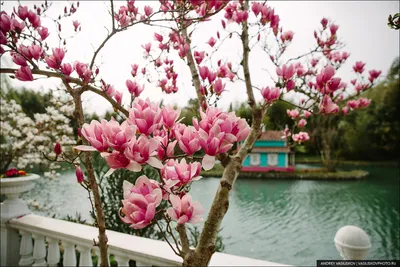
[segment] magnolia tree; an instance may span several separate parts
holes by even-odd
[[[119,217],[134,229],[141,229],[155,222],[165,234],[165,239],[176,254],[183,258],[183,266],[203,266],[208,264],[214,252],[217,233],[229,206],[229,194],[240,172],[242,164],[261,133],[263,117],[270,106],[279,99],[287,101],[286,94],[296,95],[293,103],[297,108],[286,113],[296,122],[294,128],[285,130],[282,134],[290,143],[302,143],[309,139],[307,132],[301,131],[310,116],[338,114],[346,114],[369,104],[369,100],[360,96],[372,85],[381,72],[371,70],[367,79],[364,75],[364,63],[358,62],[354,65],[355,79],[348,84],[336,75],[337,71],[349,57],[349,53],[339,50],[344,47],[337,37],[338,26],[324,18],[314,34],[316,45],[310,52],[284,61],[283,56],[294,37],[294,32],[282,30],[279,17],[268,3],[243,1],[231,2],[218,0],[208,1],[195,0],[187,1],[173,1],[161,0],[153,5],[139,8],[135,1],[128,1],[118,7],[110,0],[110,28],[102,43],[95,49],[92,59],[86,62],[76,61],[65,62],[64,57],[68,51],[61,27],[73,27],[78,34],[81,26],[77,16],[79,3],[71,3],[61,11],[55,32],[50,32],[45,25],[46,18],[45,13],[50,6],[47,2],[41,6],[30,7],[21,5],[8,12],[1,12],[0,40],[2,57],[11,57],[15,65],[9,68],[1,68],[0,72],[9,74],[22,81],[32,81],[40,77],[51,77],[58,78],[72,97],[75,105],[74,114],[81,129],[82,145],[77,146],[78,156],[70,161],[76,166],[78,181],[84,184],[93,194],[97,225],[99,229],[98,244],[101,254],[101,266],[107,266],[107,238],[100,196],[93,170],[91,151],[100,152],[110,167],[109,176],[114,170],[124,168],[138,173],[146,164],[158,170],[159,177],[141,176],[134,185],[126,182],[123,187],[124,197]],[[131,99],[127,107],[122,102],[122,93],[102,77],[97,56],[112,38],[122,32],[130,30],[139,24],[158,27],[153,40],[144,41],[142,48],[147,62],[143,67],[134,62],[129,66],[117,66],[122,71],[130,72],[133,77],[125,82]],[[180,123],[180,111],[170,106],[163,106],[139,96],[145,88],[143,80],[147,80],[167,94],[173,94],[179,90],[177,81],[183,78],[174,69],[178,61],[183,61],[189,70],[200,108],[199,117],[194,119],[191,126]],[[190,184],[200,178],[202,169],[207,170],[214,166],[216,159],[220,161],[224,171],[196,247],[189,247],[186,224],[200,222],[205,209],[190,195]],[[85,123],[81,96],[85,91],[104,97],[125,120],[121,123],[115,120]],[[226,113],[217,107],[219,99],[224,97],[224,91],[235,84],[245,87],[248,103],[252,111],[252,122],[251,126],[233,113]],[[272,82],[259,86],[253,84],[250,69],[250,55],[256,48],[264,52],[277,75],[271,76]],[[237,62],[222,60],[216,53],[227,40],[237,43],[241,48],[241,59]],[[201,46],[192,42],[199,27],[203,23],[215,23],[214,30]],[[58,35],[60,46],[50,47],[46,40],[49,34]],[[83,175],[80,164],[84,165],[87,172],[87,181]],[[159,208],[161,202],[166,202],[169,207],[165,210]],[[231,151],[235,143],[239,144],[238,149]],[[263,101],[257,102],[259,96],[263,96]],[[158,219],[166,222],[159,224]]]
[[[73,106],[60,102],[60,99],[52,98],[52,106],[47,107],[45,113],[40,113],[34,114],[33,120],[25,114],[20,105],[13,100],[8,100],[0,98],[1,111],[0,116],[1,126],[0,145],[1,165],[0,172],[4,173],[11,164],[19,168],[25,168],[34,165],[49,165],[49,170],[47,174],[54,176],[59,165],[48,161],[46,156],[55,157],[55,153],[53,149],[54,144],[57,140],[61,145],[70,146],[77,144],[73,135],[73,130],[69,124],[71,120],[67,117],[72,115]]]

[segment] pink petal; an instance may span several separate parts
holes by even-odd
[[[163,165],[160,160],[154,157],[150,157],[146,162],[153,167],[160,169],[164,168],[163,167]]]
[[[97,151],[97,149],[92,146],[80,145],[79,146],[75,146],[74,148],[81,151]]]
[[[133,184],[125,180],[123,182],[123,194],[124,198],[128,198],[126,197],[129,196],[129,195],[131,191],[130,191],[133,186]]]
[[[207,171],[208,170],[212,169],[215,164],[215,156],[211,156],[206,154],[203,159],[202,162],[203,169]]]
[[[172,220],[177,221],[178,219],[178,218],[175,211],[172,207],[171,207],[167,209],[167,213],[171,218]]]
[[[134,172],[140,172],[142,168],[140,164],[135,161],[131,161],[127,166],[126,169],[130,170]]]

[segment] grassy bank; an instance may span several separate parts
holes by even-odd
[[[367,177],[369,173],[366,171],[362,170],[342,171],[338,170],[337,172],[328,172],[323,168],[316,169],[305,169],[297,170],[294,172],[241,172],[239,176],[243,178],[251,178],[274,179],[293,179],[316,180],[353,180],[362,179]],[[212,170],[208,171],[204,171],[200,174],[204,177],[221,177],[223,173],[223,169],[221,165],[216,165]]]

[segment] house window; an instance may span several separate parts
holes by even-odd
[[[260,164],[260,154],[250,154],[250,165],[255,166],[259,166]]]
[[[271,166],[276,166],[278,163],[278,154],[274,153],[269,153],[268,156],[268,165]]]

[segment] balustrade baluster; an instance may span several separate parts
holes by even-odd
[[[91,248],[81,246],[77,246],[77,250],[80,252],[79,265],[80,266],[93,266],[91,250]]]
[[[62,244],[64,248],[63,261],[63,265],[66,266],[76,266],[77,264],[75,249],[75,245],[68,242],[62,241]]]
[[[33,248],[32,237],[31,233],[20,230],[19,233],[21,234],[22,238],[21,237],[20,252],[21,258],[19,262],[20,267],[21,266],[31,266],[34,262],[32,254],[33,252]]]
[[[34,239],[33,258],[35,262],[33,265],[34,266],[47,266],[46,259],[45,261],[46,253],[46,248],[45,243],[44,236],[36,234],[32,234],[33,239]]]
[[[148,266],[150,265],[139,261],[136,261],[136,267],[143,267]]]
[[[117,261],[118,265],[118,267],[124,266],[123,267],[129,266],[129,260],[131,260],[127,257],[119,256],[115,255],[115,260]]]
[[[48,243],[48,250],[47,259],[49,266],[57,266],[60,260],[60,256],[59,241],[56,239],[46,237],[46,239]]]

